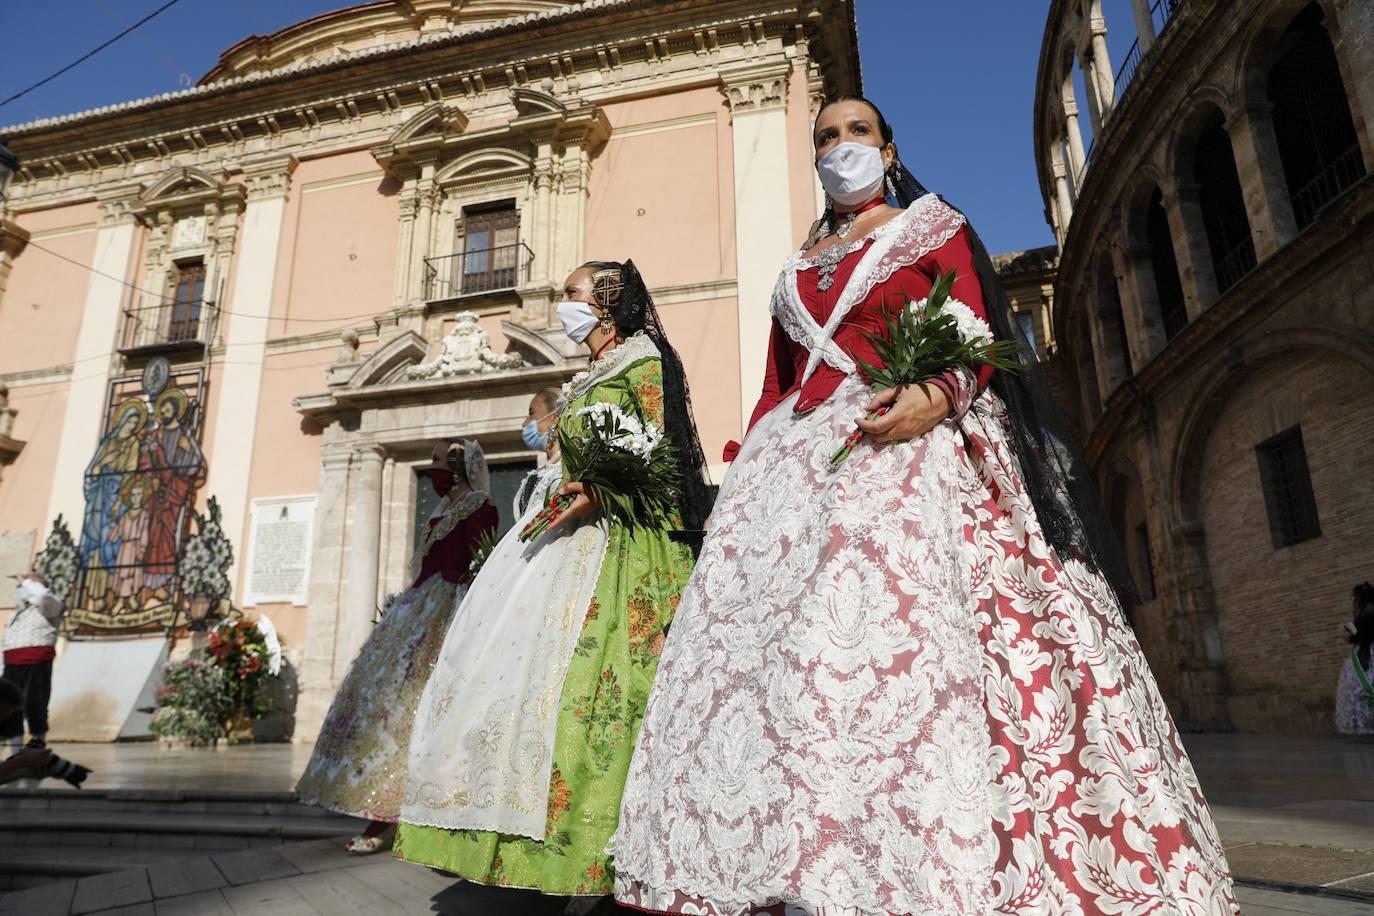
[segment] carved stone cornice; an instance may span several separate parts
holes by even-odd
[[[248,202],[286,196],[289,189],[291,177],[299,162],[295,156],[289,155],[257,161],[243,166]]]
[[[737,114],[786,108],[791,64],[771,62],[764,64],[755,64],[724,70],[720,74],[722,88],[733,113]]]
[[[99,197],[97,201],[100,213],[99,224],[102,228],[121,224],[135,222],[140,190],[136,187],[130,188],[125,187]]]
[[[30,233],[13,221],[0,218],[0,255],[12,258],[17,257],[25,248],[30,238]]]

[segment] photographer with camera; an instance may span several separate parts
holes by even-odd
[[[22,742],[26,721],[30,737],[29,748],[44,748],[48,726],[47,709],[51,693],[53,663],[59,625],[65,609],[62,602],[50,589],[38,573],[31,571],[17,578],[17,604],[3,635],[4,678],[16,684],[25,697],[21,708],[16,708],[8,716],[0,717],[0,739],[9,743],[12,751],[17,751]]]
[[[24,778],[39,780],[45,778],[62,779],[78,790],[91,771],[87,768],[55,755],[45,747],[30,746],[21,750],[4,760],[0,760],[0,785]],[[18,684],[0,677],[0,722],[7,721],[17,714],[22,718],[25,705],[25,694]]]

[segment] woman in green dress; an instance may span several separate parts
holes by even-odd
[[[602,516],[594,499],[577,481],[562,480],[562,492],[577,496],[558,524],[526,544],[515,536],[541,507],[542,499],[533,499],[524,517],[492,552],[456,615],[416,715],[396,855],[479,883],[526,888],[553,895],[598,896],[612,892],[614,875],[605,847],[616,827],[624,780],[665,635],[693,565],[692,551],[678,532],[697,532],[710,512],[710,497],[681,361],[667,341],[647,289],[633,263],[591,262],[569,276],[558,311],[568,337],[587,346],[593,362],[563,389],[559,425],[584,423],[578,412],[593,404],[610,403],[638,421],[666,431],[676,445],[683,486],[679,511],[656,526],[628,529]]]

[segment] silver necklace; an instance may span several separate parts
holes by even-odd
[[[842,261],[850,252],[847,245],[841,241],[822,250],[813,259],[819,269],[817,289],[823,292],[828,290],[833,285],[835,272]],[[834,233],[837,239],[844,240],[853,229],[857,214],[852,211],[845,215]]]

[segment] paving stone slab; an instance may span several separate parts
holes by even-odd
[[[9,893],[0,898],[0,916],[67,916],[77,884],[73,879]]]
[[[358,857],[349,854],[340,840],[325,839],[311,842],[287,844],[276,847],[275,852],[292,863],[302,874],[306,874],[343,868],[358,864]]]
[[[1237,890],[1237,898],[1244,916],[1374,916],[1374,905],[1344,900],[1325,898],[1311,895],[1240,886]]]
[[[1291,846],[1268,843],[1252,843],[1230,848],[1226,853],[1233,876],[1306,885],[1325,885],[1345,879],[1374,872],[1374,852],[1345,850],[1323,847]]]
[[[213,857],[215,864],[230,884],[235,885],[246,884],[297,875],[299,872],[292,863],[278,855],[273,849],[261,848],[221,854]]]
[[[73,916],[142,903],[151,903],[152,894],[146,870],[141,868],[118,871],[79,879],[71,905],[71,912]]]
[[[186,859],[180,862],[155,865],[148,869],[150,884],[155,899],[159,899],[206,892],[227,886],[228,882],[209,856]]]
[[[209,890],[204,892],[155,901],[155,909],[157,916],[234,916],[234,911],[219,890]]]
[[[308,904],[320,912],[336,916],[348,916],[352,914],[374,914],[396,912],[394,903],[344,869],[297,876],[286,880]]]
[[[235,916],[261,916],[268,913],[274,916],[333,916],[333,914],[319,911],[312,906],[284,879],[279,879],[223,889],[221,893]]]

